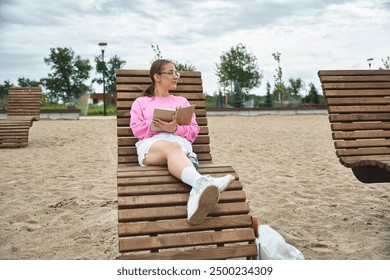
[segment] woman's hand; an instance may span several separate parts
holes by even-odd
[[[160,119],[155,119],[155,125],[160,129],[163,131],[169,132],[172,133],[176,132],[178,126],[176,121],[176,117],[174,116],[172,121],[170,122],[166,122]]]

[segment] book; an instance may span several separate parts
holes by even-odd
[[[176,120],[177,124],[182,125],[189,125],[191,122],[192,117],[195,111],[195,105],[191,105],[187,107],[181,107],[176,109],[164,108],[155,108],[153,116],[153,120],[158,119],[160,119],[163,121],[168,122],[172,121],[174,116],[176,115]],[[151,129],[155,131],[160,131],[160,130],[155,124],[152,120],[152,124]]]

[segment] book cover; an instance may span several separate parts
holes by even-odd
[[[165,108],[155,108],[153,116],[153,120],[158,119],[168,122],[172,121],[173,118],[176,114],[176,120],[179,125],[189,125],[191,122],[192,117],[195,111],[195,105],[190,105],[192,106],[178,108],[177,110],[173,109]],[[152,122],[152,124],[151,129],[155,131],[160,131],[160,130],[157,126],[156,127],[154,122]]]

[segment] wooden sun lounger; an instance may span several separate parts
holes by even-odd
[[[7,119],[0,119],[0,148],[19,148],[28,146],[29,130],[33,123],[33,121],[38,121],[40,116],[40,105],[41,91],[40,87],[11,87],[9,90],[8,99],[6,107],[7,111]]]
[[[29,120],[32,127],[33,121],[38,121],[40,117],[41,91],[40,87],[11,87],[8,92],[8,100],[6,108],[7,112],[7,119]]]
[[[30,121],[26,120],[16,120],[0,119],[0,148],[17,148],[24,147],[28,146],[28,140],[30,125]]]
[[[222,176],[228,173],[234,174],[237,180],[221,195],[220,202],[202,224],[194,226],[187,223],[187,203],[189,195],[190,187],[175,178],[170,174],[165,166],[158,166],[140,167],[138,164],[135,144],[137,140],[133,135],[129,126],[131,105],[135,99],[142,94],[142,90],[150,83],[149,71],[137,70],[118,70],[116,79],[117,87],[117,121],[118,155],[117,183],[118,199],[118,227],[120,259],[211,259],[250,258],[257,255],[255,242],[257,227],[257,220],[249,215],[249,208],[243,188],[237,174],[231,166],[212,164],[205,106],[205,98],[202,87],[201,72],[182,71],[175,94],[185,96],[191,103],[196,105],[196,111],[197,121],[201,128],[200,134],[193,145],[194,152],[198,154],[200,164],[199,173]]]
[[[365,183],[371,183],[390,182],[390,70],[320,70],[318,73],[327,102],[330,123],[337,156],[342,164],[351,169],[358,180]]]

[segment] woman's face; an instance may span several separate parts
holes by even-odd
[[[156,75],[158,76],[156,81],[158,81],[160,86],[161,86],[168,90],[175,90],[177,86],[177,82],[180,75],[173,64],[172,63],[168,63],[163,66],[161,71],[157,74]]]

